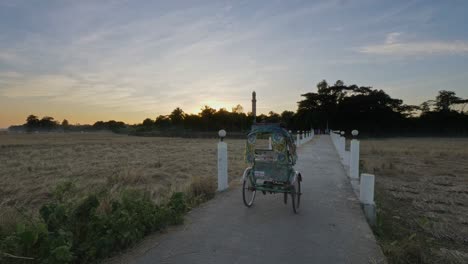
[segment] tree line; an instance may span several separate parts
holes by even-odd
[[[355,129],[372,136],[385,135],[425,134],[432,135],[468,135],[468,116],[464,109],[468,99],[459,98],[454,91],[441,90],[435,98],[424,102],[419,105],[407,105],[400,99],[393,98],[384,91],[367,86],[347,85],[339,79],[332,86],[324,80],[317,84],[317,91],[302,94],[296,111],[285,111],[278,113],[271,111],[267,114],[261,114],[256,117],[256,122],[281,123],[289,130],[307,130],[311,128],[324,130],[328,128],[348,131]],[[108,130],[118,133],[142,134],[158,131],[164,131],[168,133],[174,133],[178,131],[193,132],[202,132],[215,131],[222,128],[234,132],[245,132],[249,130],[253,122],[254,118],[251,112],[246,113],[241,105],[237,105],[230,110],[223,108],[217,110],[205,105],[198,114],[185,113],[180,107],[175,108],[169,115],[160,115],[153,119],[148,117],[138,124],[130,125],[120,121],[99,121],[91,125],[71,125],[66,119],[60,123],[52,117],[46,116],[40,119],[34,115],[28,116],[24,125],[9,127],[13,131],[24,130],[29,132],[38,131],[87,131]]]

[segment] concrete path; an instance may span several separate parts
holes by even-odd
[[[188,215],[186,224],[158,237],[153,247],[131,262],[140,264],[159,263],[269,263],[296,263],[385,263],[382,253],[366,221],[329,136],[317,136],[311,141],[298,149],[299,160],[296,167],[303,175],[301,205],[300,212],[297,216],[293,214],[291,203],[284,205],[282,195],[263,195],[258,192],[254,205],[247,209],[242,203],[241,188],[235,187],[195,210]]]

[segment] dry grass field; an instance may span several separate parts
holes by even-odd
[[[1,133],[0,138],[0,208],[12,207],[32,209],[36,209],[50,198],[52,189],[59,183],[66,181],[73,181],[79,190],[84,193],[105,188],[111,190],[117,190],[123,187],[132,187],[146,190],[151,193],[153,199],[157,200],[173,191],[183,191],[195,179],[201,179],[216,185],[217,165],[217,139],[199,139],[135,137],[105,133],[73,134],[7,134]],[[229,170],[230,180],[239,179],[242,175],[245,165],[243,157],[244,145],[244,140],[227,140],[228,144]]]
[[[361,140],[361,171],[376,174],[376,200],[378,207],[378,225],[376,230],[383,248],[391,263],[468,263],[468,139],[432,138],[396,138],[390,139]]]

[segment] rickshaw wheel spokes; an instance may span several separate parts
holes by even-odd
[[[243,197],[243,201],[246,207],[250,207],[252,206],[256,195],[256,191],[255,187],[251,186],[250,187],[251,183],[249,179],[244,179],[243,184],[243,188],[242,193]]]

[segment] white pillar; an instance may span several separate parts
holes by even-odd
[[[300,131],[297,131],[296,142],[296,146],[300,146]]]
[[[228,165],[227,163],[228,159],[227,154],[227,144],[224,142],[220,141],[218,144],[218,191],[222,191],[227,189],[228,187]]]
[[[360,178],[359,177],[359,141],[356,139],[352,139],[351,142],[350,152],[351,152],[349,172],[351,178],[356,179]]]
[[[340,136],[339,139],[338,143],[339,145],[339,154],[342,160],[343,158],[344,160],[345,150],[345,145],[346,141],[344,136]]]
[[[360,202],[364,204],[373,205],[374,203],[374,191],[375,179],[374,175],[370,174],[361,174],[360,183]]]
[[[271,150],[272,150],[272,140],[270,136],[269,138],[269,142],[268,149]]]

